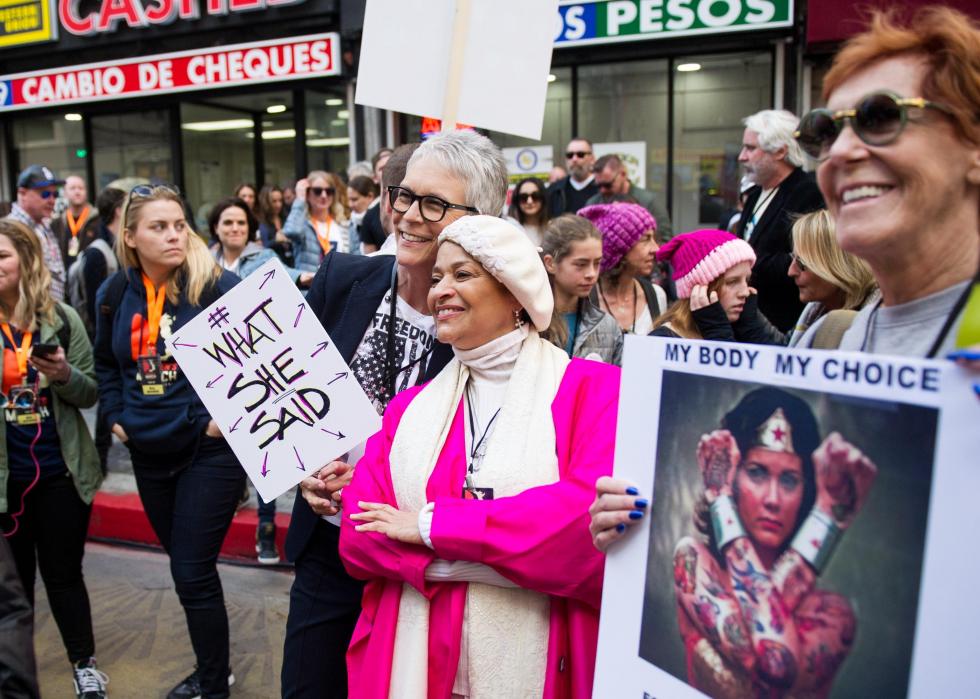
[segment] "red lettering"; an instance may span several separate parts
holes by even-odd
[[[225,4],[225,0],[206,0],[206,6],[208,14],[215,15],[223,15],[227,14],[227,9]]]
[[[156,5],[144,9],[144,15],[145,19],[148,24],[169,24],[174,20],[177,9],[174,0],[156,0]]]
[[[104,0],[96,25],[97,31],[101,32],[114,31],[120,19],[124,19],[130,27],[142,27],[145,23],[140,14],[140,10],[134,0]]]
[[[229,8],[231,12],[246,11],[259,9],[263,9],[265,5],[265,0],[229,0]]]
[[[183,19],[196,19],[200,17],[198,4],[197,0],[178,0],[178,16]]]
[[[73,34],[85,36],[94,33],[94,20],[91,14],[81,18],[74,14],[73,2],[77,0],[59,0],[58,7],[59,21],[63,27]]]

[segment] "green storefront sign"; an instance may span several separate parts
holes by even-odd
[[[617,42],[766,29],[793,26],[793,0],[598,0],[590,2],[561,0],[559,8],[559,25],[555,38],[555,47]]]

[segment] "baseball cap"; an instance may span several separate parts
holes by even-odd
[[[45,166],[41,165],[30,165],[19,174],[17,181],[17,187],[30,189],[50,186],[55,185],[63,185],[65,181],[58,178],[52,170]]]

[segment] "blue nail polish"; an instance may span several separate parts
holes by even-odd
[[[625,532],[626,528],[626,524],[624,523],[618,523],[616,526],[616,532],[621,533]]]
[[[632,510],[629,514],[629,518],[634,520],[638,520],[644,516],[644,512],[640,510]]]
[[[980,352],[977,352],[963,349],[965,350],[957,350],[946,355],[946,359],[954,360],[961,359],[971,361],[976,361],[980,360]]]
[[[634,507],[641,509],[647,508],[649,504],[648,500],[644,498],[637,498],[634,502]]]
[[[639,493],[638,489],[635,487],[629,486],[631,487],[627,487],[625,492],[629,495],[634,496],[638,495]]]

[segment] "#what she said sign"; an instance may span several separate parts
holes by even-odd
[[[277,259],[269,261],[170,337],[168,347],[234,451],[263,500],[270,501],[379,430],[381,420],[316,317]]]

